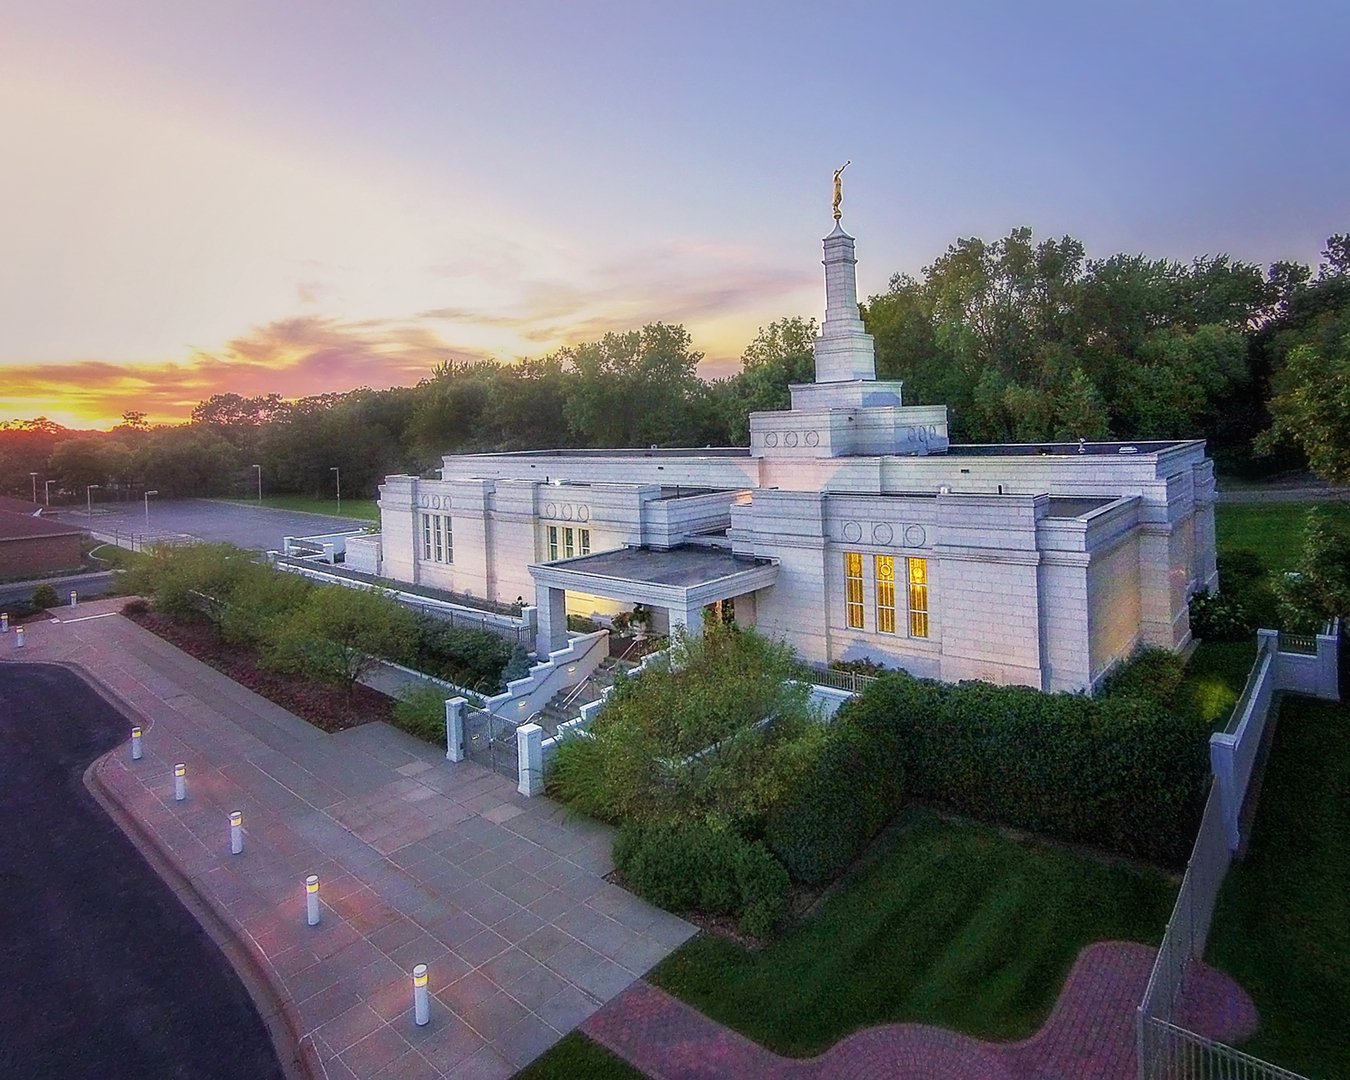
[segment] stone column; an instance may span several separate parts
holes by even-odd
[[[544,793],[542,752],[543,728],[536,724],[528,723],[517,728],[518,780],[518,792],[528,798]]]
[[[536,601],[538,628],[536,639],[536,654],[539,662],[545,662],[551,652],[564,648],[568,640],[566,612],[566,594],[564,590],[536,584]]]
[[[464,760],[464,726],[463,711],[468,702],[463,697],[456,697],[445,701],[446,735],[447,750],[446,757],[448,761],[457,762]]]

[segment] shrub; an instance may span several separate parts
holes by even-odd
[[[240,574],[231,591],[230,603],[221,616],[221,630],[224,637],[232,643],[266,649],[276,644],[284,622],[305,605],[316,586],[297,574],[279,571],[256,563]]]
[[[31,601],[34,607],[40,609],[48,609],[59,606],[60,599],[54,587],[49,584],[42,584],[35,589]]]
[[[761,937],[771,931],[786,911],[789,882],[787,873],[763,845],[745,840],[725,823],[702,821],[623,826],[614,845],[614,859],[627,884],[639,895],[657,905],[676,912],[698,911],[710,915],[736,916],[745,932]]]
[[[445,717],[445,692],[433,686],[421,685],[409,689],[395,705],[392,716],[394,725],[417,737],[435,745],[444,746],[446,740]]]
[[[1218,556],[1217,565],[1221,591],[1216,595],[1204,590],[1190,599],[1190,624],[1193,635],[1202,640],[1214,642],[1251,640],[1262,621],[1269,621],[1275,602],[1261,557],[1253,551],[1240,549]]]
[[[786,913],[790,883],[788,873],[763,844],[757,843],[743,843],[733,863],[740,902],[739,926],[743,932],[762,939],[772,932]]]
[[[1103,687],[1103,696],[1140,697],[1166,705],[1170,704],[1185,676],[1185,663],[1171,651],[1159,648],[1147,648],[1138,653],[1109,676]]]
[[[518,648],[491,631],[469,628],[456,628],[447,622],[420,614],[415,620],[416,630],[414,639],[401,657],[391,657],[419,670],[445,679],[472,690],[487,694],[499,693],[504,688],[506,667],[511,663]]]
[[[567,615],[567,627],[570,632],[584,634],[594,633],[602,628],[597,622],[587,617],[575,615]]]
[[[512,649],[510,657],[501,674],[500,679],[504,689],[510,682],[524,678],[529,674],[531,667],[530,659],[524,647],[517,643]]]
[[[150,610],[150,606],[148,601],[142,598],[136,598],[126,602],[121,609],[121,613],[126,616],[135,616],[147,614]]]
[[[895,669],[889,668],[876,661],[866,658],[859,659],[835,661],[830,664],[830,668],[834,670],[875,677],[885,674]]]
[[[904,770],[911,793],[977,817],[1174,865],[1183,860],[1192,838],[1207,771],[1205,731],[1174,718],[1153,699],[1125,695],[1096,699],[974,682],[946,686],[891,674],[842,707],[835,722],[851,722],[881,738]]]
[[[885,741],[847,720],[834,724],[808,771],[768,813],[764,840],[794,881],[814,885],[833,879],[858,856],[874,835],[900,810],[903,769]]]
[[[403,654],[410,646],[415,636],[414,620],[408,609],[378,591],[329,586],[314,589],[308,594],[304,605],[281,620],[264,658],[276,670],[301,672],[351,687],[377,663],[376,658]]]

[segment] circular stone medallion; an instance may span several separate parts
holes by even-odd
[[[854,521],[844,522],[842,529],[842,535],[845,541],[852,543],[859,541],[862,534],[862,530],[860,524]]]
[[[795,447],[798,443],[798,436],[796,432],[789,431],[783,435],[783,442],[786,447]]]
[[[804,439],[807,446],[814,447],[818,446],[820,439],[819,433],[815,431],[810,431],[805,434]]]
[[[770,448],[777,447],[778,443],[778,435],[772,431],[764,435],[763,440],[765,446]]]
[[[550,502],[546,504],[544,510],[545,516],[550,518],[557,517],[557,509],[556,504]]]
[[[577,519],[580,521],[588,521],[590,517],[590,511],[588,505],[583,504],[577,507]]]
[[[926,541],[926,530],[920,525],[912,524],[906,526],[903,535],[903,541],[905,546],[914,547],[919,547],[924,545]]]
[[[893,530],[890,524],[886,523],[875,524],[872,530],[873,541],[878,544],[882,545],[886,545],[891,543],[893,539]]]

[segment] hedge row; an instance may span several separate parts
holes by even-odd
[[[764,840],[795,881],[813,886],[827,882],[843,871],[862,851],[879,830],[899,812],[903,793],[903,770],[888,746],[858,725],[845,719],[836,722],[805,777],[768,813]]]
[[[729,827],[701,822],[624,825],[613,846],[616,866],[632,890],[656,905],[675,912],[695,912],[736,917],[743,932],[759,938],[769,934],[786,913],[789,881],[786,871],[762,844],[746,840]]]
[[[1171,865],[1181,865],[1193,839],[1207,772],[1206,743],[1191,725],[1175,720],[1155,700],[1127,695],[1098,699],[972,682],[950,686],[894,674],[878,681],[840,710],[838,720],[859,726],[882,746],[890,761],[903,768],[909,789],[915,795],[972,816]]]

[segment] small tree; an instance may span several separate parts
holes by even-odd
[[[380,657],[401,656],[411,647],[416,633],[415,619],[408,610],[379,591],[332,586],[313,589],[303,606],[278,625],[276,639],[268,650],[268,662],[282,670],[308,673],[345,685],[349,693],[357,681],[374,667]]]
[[[1302,551],[1295,570],[1279,577],[1274,584],[1283,624],[1293,631],[1317,632],[1330,619],[1350,612],[1350,530],[1339,528],[1324,509],[1314,506],[1308,511],[1304,527]]]
[[[148,558],[137,564],[128,577],[132,591],[152,599],[155,609],[175,617],[207,616],[219,633],[234,590],[243,579],[258,568],[257,555],[232,545],[222,544],[158,545],[151,549]]]

